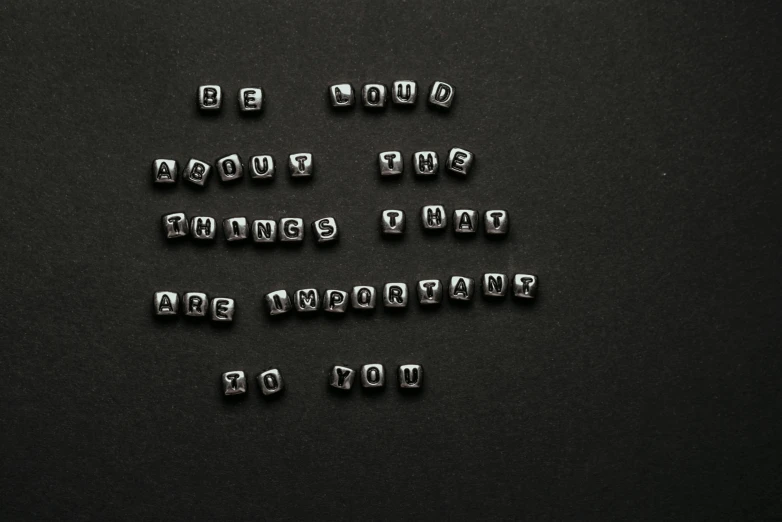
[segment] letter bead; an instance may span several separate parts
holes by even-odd
[[[400,210],[384,210],[381,215],[381,230],[383,234],[392,235],[399,235],[404,233],[406,219],[404,211]]]
[[[429,103],[434,106],[445,109],[449,109],[453,101],[455,93],[454,88],[450,85],[444,82],[437,81],[431,86],[429,98]]]
[[[364,388],[380,388],[384,386],[385,382],[385,372],[383,364],[367,364],[362,366],[361,371],[361,383]]]
[[[167,291],[159,291],[154,294],[154,306],[155,314],[159,316],[168,316],[177,315],[179,308],[180,299],[178,293]]]
[[[227,241],[237,241],[246,239],[248,236],[248,228],[247,219],[244,217],[233,217],[231,218],[227,218],[223,220],[223,229]]]
[[[449,295],[450,299],[458,301],[468,301],[472,300],[474,293],[474,279],[468,277],[454,276],[450,278],[449,291]]]
[[[350,368],[342,366],[333,366],[330,372],[329,384],[333,387],[338,389],[349,390],[351,389],[355,376],[355,371]]]
[[[304,223],[302,219],[298,218],[282,218],[279,222],[279,237],[281,242],[302,242],[304,238]]]
[[[417,176],[432,176],[437,175],[439,167],[437,152],[431,151],[421,151],[415,153],[413,156],[414,171]]]
[[[162,222],[165,234],[168,239],[183,237],[187,235],[189,231],[188,221],[185,214],[181,212],[180,212],[163,215]]]
[[[484,214],[484,221],[485,233],[492,236],[501,235],[506,235],[509,230],[509,216],[507,211],[503,210],[487,210]]]
[[[290,155],[288,164],[290,173],[292,177],[311,177],[314,172],[314,167],[312,154],[308,153],[296,153]]]
[[[330,99],[332,107],[338,108],[345,107],[352,107],[355,103],[354,91],[352,85],[348,83],[332,85],[329,88]]]
[[[155,159],[152,166],[153,182],[161,184],[173,184],[177,182],[178,166],[176,160],[168,159]]]
[[[212,321],[221,322],[232,322],[235,311],[235,301],[230,298],[216,297],[211,300],[210,307]]]
[[[406,283],[388,283],[384,285],[383,298],[384,306],[388,308],[403,308],[408,306],[408,288]]]
[[[482,283],[483,295],[487,297],[503,297],[507,294],[508,286],[508,279],[505,274],[493,273],[485,273],[482,277]]]
[[[262,392],[264,396],[272,395],[283,391],[284,387],[284,382],[280,372],[276,369],[271,369],[261,373],[256,377]]]
[[[240,158],[238,154],[232,154],[216,160],[216,167],[220,177],[223,182],[238,180],[243,176],[243,166]]]
[[[222,381],[224,393],[227,396],[231,396],[244,394],[246,391],[246,378],[243,371],[230,371],[222,374]]]
[[[317,289],[302,289],[296,291],[294,295],[294,305],[297,312],[312,312],[317,311],[320,307],[320,297]]]
[[[348,293],[340,290],[326,290],[323,297],[323,308],[325,312],[338,313],[346,313],[348,302]]]
[[[275,163],[273,157],[270,155],[258,155],[250,158],[248,166],[251,179],[269,180],[273,178],[275,173]]]
[[[443,286],[440,280],[422,280],[417,282],[417,292],[420,305],[428,305],[439,304],[442,302],[443,292]]]
[[[368,83],[363,86],[362,93],[362,99],[364,107],[369,108],[376,108],[380,109],[385,107],[387,99],[387,90],[384,84]]]
[[[259,112],[262,110],[263,92],[261,88],[243,88],[239,90],[238,99],[240,111],[245,112]]]
[[[254,242],[259,243],[273,243],[277,241],[277,223],[273,220],[260,219],[252,222],[252,237]]]
[[[273,291],[265,295],[265,299],[269,313],[272,316],[289,312],[292,308],[291,300],[286,290]]]
[[[441,205],[430,205],[422,207],[421,215],[422,223],[425,230],[441,230],[446,228],[447,224],[447,219],[444,207]]]
[[[191,317],[205,317],[209,308],[209,299],[205,293],[197,292],[188,292],[183,295],[183,306],[185,315]]]
[[[351,304],[354,309],[365,310],[375,309],[376,304],[376,291],[374,287],[370,286],[354,286],[351,295]]]
[[[201,85],[198,90],[198,105],[201,110],[206,111],[215,111],[221,109],[222,95],[221,87],[217,85]]]
[[[464,209],[454,210],[453,219],[454,223],[453,224],[455,232],[461,234],[471,234],[477,232],[478,220],[478,213],[474,210]]]
[[[380,170],[380,175],[384,177],[389,176],[400,176],[403,172],[403,161],[401,152],[397,151],[388,151],[386,152],[382,152],[378,154],[378,162]]]
[[[474,161],[474,155],[470,152],[464,149],[458,148],[451,148],[446,164],[446,170],[459,175],[467,176],[471,168]]]
[[[209,178],[212,166],[207,163],[196,159],[190,159],[182,172],[182,176],[184,180],[201,187],[205,186]]]
[[[336,241],[338,238],[338,229],[336,220],[332,217],[328,217],[317,220],[312,223],[312,227],[317,243],[321,244]]]
[[[413,105],[417,102],[418,87],[416,81],[395,81],[392,85],[392,103],[400,105]]]
[[[190,231],[193,238],[200,240],[214,240],[216,236],[216,223],[215,218],[203,216],[196,216],[191,219],[190,224]]]
[[[535,298],[537,294],[538,280],[537,276],[529,274],[515,274],[513,281],[513,292],[515,297],[530,299]]]
[[[399,384],[402,389],[416,389],[421,388],[423,377],[423,369],[421,365],[413,364],[409,364],[405,365],[401,365],[398,370]]]

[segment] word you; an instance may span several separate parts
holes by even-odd
[[[454,147],[450,149],[445,166],[447,171],[462,176],[466,176],[471,168],[475,158],[474,154],[464,149]],[[433,176],[438,174],[439,166],[437,151],[421,151],[413,153],[412,160],[416,176]],[[380,175],[384,177],[399,176],[403,174],[404,164],[401,151],[387,151],[378,153],[378,162],[380,170]]]
[[[279,227],[276,221],[269,219],[255,219],[249,227],[246,217],[232,217],[223,219],[222,226],[226,241],[237,241],[244,240],[251,236],[255,243],[273,243],[277,241],[286,242],[303,242],[305,234],[305,228],[303,218],[283,218],[279,220]],[[177,212],[162,215],[162,223],[165,236],[169,239],[184,237],[190,234],[194,239],[203,240],[214,240],[216,236],[216,219],[206,216],[196,216],[188,220],[184,212]],[[338,228],[336,220],[332,216],[312,221],[312,227],[317,243],[322,244],[336,241],[338,237]]]
[[[381,83],[367,83],[362,86],[361,94],[363,107],[373,109],[381,109],[386,107],[388,96],[388,90],[386,85]],[[411,106],[416,104],[418,96],[418,84],[414,81],[400,81],[393,81],[391,92],[391,100],[395,105],[404,106]],[[455,91],[453,87],[447,83],[440,81],[436,81],[430,86],[428,101],[430,105],[443,109],[449,109],[454,99]],[[330,85],[328,92],[332,107],[339,108],[346,108],[355,106],[355,98],[353,86],[349,83]]]
[[[240,179],[244,176],[245,168],[240,156],[236,153],[219,158],[215,162],[215,167],[222,182],[228,182]],[[153,182],[157,184],[175,184],[178,178],[179,164],[175,159],[155,159],[152,164],[152,170]],[[209,163],[191,158],[181,172],[181,177],[186,181],[198,186],[205,187],[210,177],[212,167]],[[274,158],[270,155],[264,154],[251,157],[247,167],[251,179],[262,180],[272,180],[276,170]],[[314,173],[314,165],[312,153],[295,153],[288,156],[288,169],[292,178],[311,178]]]

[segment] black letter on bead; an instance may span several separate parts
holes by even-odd
[[[196,224],[196,228],[195,235],[198,236],[204,235],[205,236],[209,236],[211,233],[211,220],[205,220],[197,219]]]
[[[330,298],[329,307],[333,308],[334,307],[341,304],[344,300],[343,296],[339,293],[338,292],[334,292],[330,294]]]
[[[203,104],[205,107],[209,106],[213,106],[217,104],[217,93],[216,89],[212,88],[204,88],[204,95]]]
[[[371,293],[367,288],[362,288],[359,292],[357,296],[357,300],[360,305],[365,306],[369,304],[371,299]]]
[[[231,388],[234,390],[238,389],[237,388],[237,380],[240,376],[237,374],[229,374],[225,376],[230,382]]]
[[[313,307],[317,298],[314,290],[310,290],[306,292],[299,292],[299,304],[301,308]]]
[[[522,286],[522,293],[526,295],[528,295],[530,290],[529,284],[533,282],[533,278],[521,278]]]
[[[432,299],[433,297],[433,289],[436,285],[436,283],[432,282],[427,282],[423,283],[423,285],[426,290],[426,295],[427,299]]]
[[[389,302],[395,302],[398,304],[403,304],[402,293],[402,288],[395,286],[391,286],[389,289]]]
[[[434,167],[434,159],[432,155],[428,153],[425,158],[424,155],[421,154],[416,157],[418,158],[419,170],[422,172],[433,171]]]
[[[177,216],[172,217],[168,218],[168,222],[172,224],[173,226],[174,232],[178,234],[180,232],[179,227],[179,221],[181,221],[181,217]]]
[[[380,374],[379,369],[373,366],[368,369],[366,373],[366,381],[371,384],[375,384],[379,383],[380,379]]]
[[[294,158],[298,163],[298,168],[299,172],[305,172],[306,167],[305,163],[308,158],[306,157],[308,156],[298,156]]]
[[[264,378],[264,383],[269,392],[274,391],[278,388],[279,384],[276,378],[273,374],[267,374]]]
[[[245,91],[244,94],[243,98],[244,106],[245,109],[251,109],[256,107],[254,93],[251,91]]]
[[[253,157],[253,165],[256,175],[263,175],[267,173],[269,169],[268,161],[266,157],[263,158],[263,169],[260,168],[260,161],[258,157]]]
[[[468,297],[468,294],[465,281],[463,278],[460,278],[453,292],[454,296],[461,294],[465,297]]]
[[[387,160],[388,164],[388,169],[393,169],[394,167],[394,160],[396,156],[395,154],[388,154],[382,157],[386,160]]]
[[[463,173],[465,170],[461,167],[465,164],[464,160],[468,157],[466,153],[460,152],[456,152],[451,163],[451,170],[455,170]]]
[[[203,175],[205,171],[204,165],[200,163],[194,164],[190,175],[191,179],[198,180],[203,179]]]
[[[236,167],[233,161],[229,159],[224,161],[223,161],[222,165],[225,172],[227,176],[233,176],[236,172]]]
[[[294,238],[299,237],[299,229],[295,222],[291,221],[287,221],[285,224],[285,233],[287,237]]]
[[[439,225],[442,223],[442,215],[438,207],[434,213],[431,208],[427,210],[427,222],[430,227],[434,225],[433,221],[436,219],[436,224]]]
[[[378,103],[380,98],[380,92],[378,88],[376,87],[370,87],[367,92],[367,99],[369,103],[373,105]]]
[[[335,232],[334,227],[331,226],[328,219],[324,219],[319,221],[317,225],[321,232],[324,238],[329,237]]]
[[[503,288],[502,278],[496,278],[492,276],[488,276],[488,290],[492,292],[501,293]]]
[[[493,224],[495,228],[499,227],[500,225],[500,219],[503,215],[504,214],[497,212],[499,213],[493,213],[490,215],[493,219]]]
[[[170,171],[166,162],[161,162],[160,167],[157,174],[157,180],[166,179],[171,180],[172,176]]]
[[[395,212],[388,212],[387,214],[389,217],[389,223],[391,227],[395,227],[396,225],[396,219],[399,215],[399,213]]]
[[[256,223],[257,233],[258,237],[263,237],[266,239],[271,239],[272,235],[271,228],[271,223],[269,222],[264,223],[259,221]]]
[[[227,317],[226,313],[228,310],[228,306],[227,308],[228,300],[218,299],[215,304],[215,316],[221,319],[226,319]]]
[[[459,229],[463,229],[472,230],[473,228],[473,224],[471,221],[469,213],[466,212],[462,214],[459,224]]]
[[[451,93],[451,88],[446,85],[441,83],[438,87],[434,97],[438,102],[442,102],[448,99]]]
[[[343,373],[342,369],[338,368],[336,368],[336,370],[338,378],[338,386],[341,387],[345,384],[344,383],[345,379],[351,375],[352,371],[348,369]]]
[[[403,85],[399,84],[397,87],[397,97],[399,100],[406,101],[410,100],[411,96],[411,88],[410,84],[406,84],[405,87],[406,87],[406,91],[404,95],[402,89]]]
[[[338,87],[334,87],[334,90],[336,101],[339,104],[347,103],[349,101],[349,97],[345,97],[341,91]]]
[[[202,314],[202,307],[203,301],[200,297],[196,296],[190,296],[188,305],[189,309],[189,313],[194,314]]]
[[[163,295],[160,301],[158,313],[165,312],[173,312],[174,310],[169,298],[167,295]]]
[[[409,385],[413,385],[417,383],[419,379],[419,372],[417,368],[410,369],[406,367],[403,372],[405,383]]]

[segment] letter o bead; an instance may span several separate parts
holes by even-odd
[[[154,302],[153,300],[155,314],[159,316],[173,316],[178,314],[180,299],[178,293],[167,291],[159,291],[154,294]]]
[[[233,181],[242,178],[244,171],[240,156],[237,154],[233,154],[220,158],[216,162],[216,167],[219,175],[222,181],[225,182]]]
[[[272,395],[283,391],[284,387],[284,382],[280,372],[276,369],[271,369],[261,373],[256,377],[262,392],[264,396]]]
[[[384,386],[385,382],[385,371],[382,364],[367,364],[362,366],[361,371],[361,383],[364,388],[380,388]]]
[[[354,309],[363,310],[370,310],[376,308],[376,291],[374,287],[370,286],[354,286],[351,295],[351,304]]]
[[[387,99],[387,90],[384,84],[368,83],[363,86],[362,91],[362,100],[365,108],[370,108],[381,109],[385,107]]]

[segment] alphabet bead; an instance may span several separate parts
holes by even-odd
[[[206,111],[215,111],[220,109],[222,100],[222,94],[221,87],[217,85],[201,85],[198,90],[198,105],[201,110]]]
[[[201,240],[213,240],[216,236],[216,223],[214,218],[203,216],[196,216],[191,219],[190,224],[190,231],[193,238]]]
[[[447,224],[447,219],[443,205],[429,205],[422,208],[421,215],[422,223],[425,230],[441,230],[446,228]]]
[[[187,235],[189,230],[188,222],[185,214],[181,212],[180,212],[163,215],[162,220],[163,227],[167,238],[169,239],[183,237]]]
[[[474,155],[470,152],[464,149],[454,147],[450,150],[448,158],[446,162],[446,170],[459,175],[466,176],[471,168],[474,161]]]
[[[414,171],[417,176],[432,176],[437,175],[439,166],[437,153],[433,151],[421,151],[415,153],[413,156]]]
[[[257,376],[257,380],[261,389],[262,393],[266,396],[281,392],[284,387],[284,382],[280,372],[276,369],[271,369],[261,373]]]
[[[330,372],[329,384],[333,387],[338,389],[349,390],[351,389],[355,376],[355,371],[350,368],[342,366],[333,366]]]
[[[207,183],[212,167],[208,163],[195,159],[190,159],[182,172],[182,176],[184,180],[202,187]]]
[[[312,227],[317,243],[323,244],[329,242],[336,241],[338,237],[338,229],[336,220],[332,217],[328,217],[317,220],[312,223]]]
[[[227,218],[223,220],[223,227],[226,240],[232,241],[245,240],[248,236],[248,230],[247,219],[244,217],[234,217],[232,218]]]
[[[378,162],[381,176],[397,176],[403,174],[403,161],[401,152],[397,151],[389,151],[385,152],[378,153]]]
[[[216,167],[220,177],[223,182],[226,182],[240,179],[243,175],[243,168],[239,154],[232,154],[216,160]]]
[[[323,308],[325,312],[340,313],[346,313],[348,302],[348,293],[340,290],[326,290],[323,297]]]
[[[429,98],[429,103],[432,105],[440,108],[449,109],[453,101],[455,93],[454,88],[450,85],[444,82],[437,81],[431,86]]]
[[[320,297],[317,289],[307,289],[297,290],[294,295],[294,305],[297,312],[310,312],[317,311],[320,307]]]
[[[235,301],[230,298],[214,297],[210,304],[211,317],[213,321],[220,322],[232,322],[235,311]]]
[[[485,273],[482,277],[482,287],[484,296],[489,297],[504,297],[506,294],[509,286],[507,277],[505,274],[493,273]]]
[[[270,155],[258,155],[251,157],[248,166],[251,179],[269,180],[273,178],[275,173],[275,163],[273,157]]]
[[[265,295],[265,299],[269,312],[271,316],[277,315],[289,312],[292,308],[291,300],[286,290],[273,291]]]
[[[362,366],[361,371],[361,383],[364,388],[380,388],[384,386],[385,382],[385,372],[383,364],[367,364]]]
[[[400,105],[413,105],[417,102],[418,87],[416,81],[395,81],[392,85],[392,103]]]
[[[222,374],[222,379],[224,394],[228,396],[240,395],[246,393],[246,378],[243,371],[230,371]]]
[[[450,299],[458,301],[468,301],[472,300],[474,292],[474,281],[472,278],[459,276],[454,276],[450,278],[449,291],[449,295]]]
[[[417,282],[417,293],[420,304],[425,305],[440,304],[443,296],[443,286],[440,280],[422,280]]]
[[[476,210],[462,209],[454,210],[453,218],[454,232],[461,234],[471,234],[476,232],[478,223],[478,214]]]
[[[183,295],[183,304],[185,315],[192,317],[205,317],[209,306],[209,299],[205,293],[197,292],[188,292]]]
[[[311,177],[314,172],[314,167],[312,154],[308,153],[296,153],[290,155],[288,164],[290,173],[292,177]]]
[[[277,223],[273,220],[260,219],[252,222],[252,237],[254,242],[259,243],[274,243],[277,239]]]
[[[168,159],[156,159],[153,163],[152,168],[153,180],[155,183],[166,184],[171,184],[176,183],[178,170],[178,165],[176,160]]]
[[[302,219],[298,218],[281,218],[279,224],[279,233],[280,241],[285,242],[301,242],[304,238],[304,224]]]
[[[514,296],[520,298],[531,299],[536,297],[538,284],[538,280],[537,276],[529,274],[514,274],[513,287]]]
[[[403,283],[388,283],[384,285],[383,298],[384,306],[388,308],[402,308],[407,306],[408,302],[408,291],[407,284]]]
[[[508,212],[504,210],[487,210],[484,214],[484,221],[485,233],[492,236],[501,235],[506,235],[509,230],[509,219]]]
[[[178,293],[167,291],[159,291],[154,294],[154,306],[155,314],[159,316],[168,316],[175,315],[178,313],[180,300]]]
[[[263,92],[261,88],[244,88],[239,90],[238,99],[240,111],[245,112],[260,112],[262,108],[263,96]]]
[[[387,100],[387,90],[385,84],[369,83],[363,86],[362,93],[362,99],[364,107],[369,108],[384,108]]]
[[[405,213],[401,210],[384,210],[381,215],[381,230],[383,234],[392,235],[399,235],[404,233],[406,221]]]
[[[402,389],[414,389],[421,388],[423,377],[423,369],[421,365],[413,364],[409,364],[405,365],[401,365],[398,370],[399,384]]]
[[[347,107],[351,107],[354,105],[355,101],[354,93],[352,85],[348,83],[330,85],[329,90],[331,105],[336,108]]]
[[[370,286],[354,286],[352,290],[351,299],[351,304],[354,309],[365,310],[374,309],[376,305],[376,291],[374,287]]]

